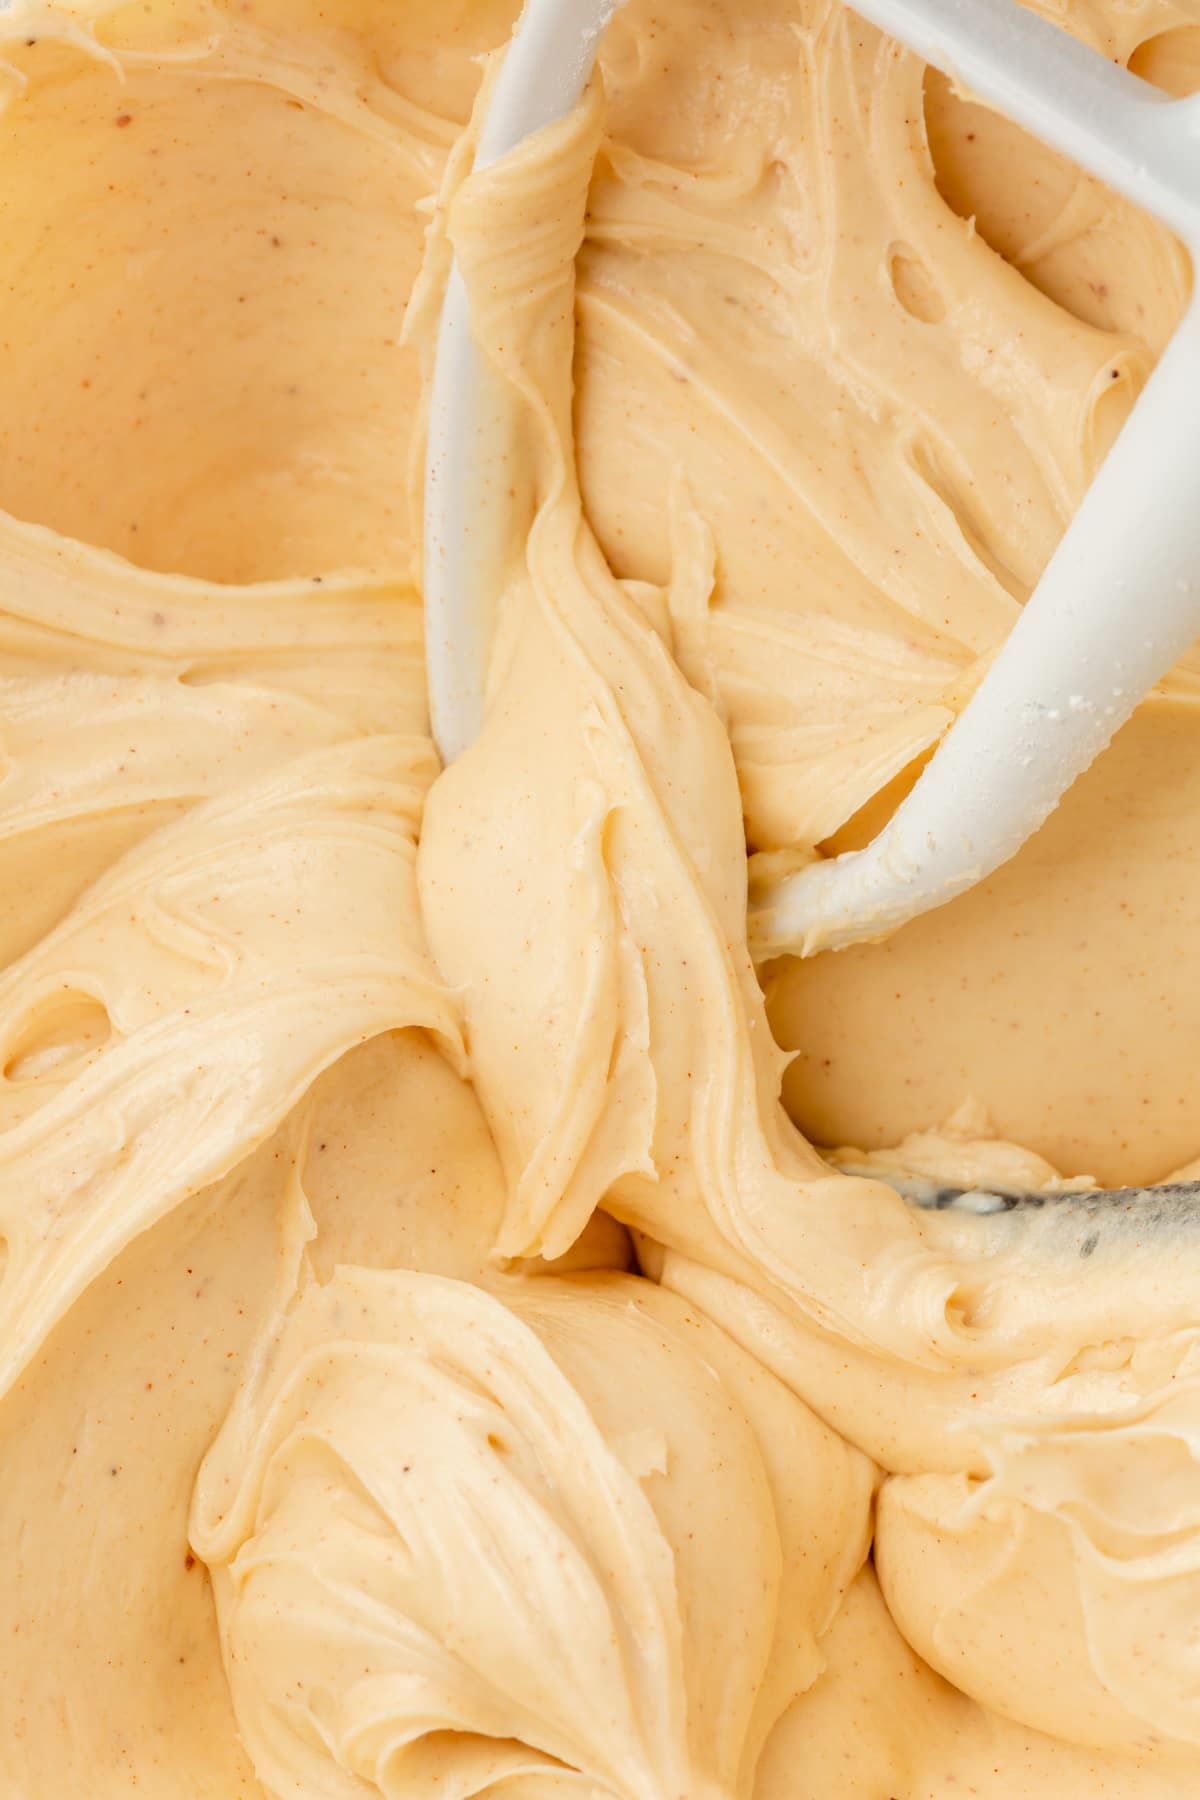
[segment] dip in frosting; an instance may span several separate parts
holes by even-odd
[[[0,826],[0,1799],[423,1800],[946,1800],[1186,1800],[1200,1780],[1200,1222],[1185,1193],[1109,1201],[1099,1187],[1161,1180],[1200,1154],[1191,1077],[1200,989],[1180,976],[1195,948],[1196,671],[1186,658],[1020,857],[973,893],[867,950],[755,969],[745,938],[749,882],[875,830],[983,674],[1187,302],[1191,271],[1168,235],[826,0],[628,0],[577,111],[483,174],[469,172],[480,110],[516,12],[509,0],[154,0],[134,6],[18,0],[1,13]],[[481,739],[444,772],[429,740],[421,650],[420,465],[433,330],[453,250],[482,347],[518,397],[534,515],[504,585]],[[1072,3],[1068,28],[1172,92],[1196,84],[1200,15],[1173,0]],[[1039,1189],[1043,1204],[990,1212],[909,1206],[895,1176]]]

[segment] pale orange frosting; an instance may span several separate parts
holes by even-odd
[[[1181,311],[1190,271],[1165,233],[965,99],[831,0],[629,0],[577,111],[486,174],[468,174],[481,63],[512,25],[509,0],[153,0],[138,6],[20,0],[0,15],[0,392],[0,1555],[0,1797],[400,1800],[945,1800],[1186,1800],[1200,1779],[1200,1278],[1187,1203],[1115,1209],[1091,1185],[1158,1178],[1197,1155],[1189,1056],[1199,1028],[1191,799],[1200,776],[1194,667],[1181,665],[1023,855],[978,891],[872,949],[756,971],[745,943],[749,880],[869,833],[955,716],[1011,622]],[[443,774],[427,735],[419,613],[421,398],[452,249],[481,344],[515,391],[538,516],[505,583],[483,737]],[[1061,16],[1102,50],[1176,90],[1193,84],[1200,13],[1172,0],[1077,0]],[[916,1211],[880,1174],[1051,1190],[1036,1209]]]

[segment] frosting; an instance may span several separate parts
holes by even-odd
[[[986,668],[1181,311],[1190,273],[1171,239],[826,0],[630,2],[605,38],[601,72],[573,115],[485,173],[469,173],[482,57],[505,42],[509,4],[167,0],[136,7],[19,2],[1,14],[5,417],[0,423],[0,1415],[4,1765],[22,1795],[473,1796],[919,1800],[944,1792],[1184,1797],[1196,1785],[1197,1225],[1185,1196],[1110,1202],[1093,1185],[1154,1179],[1195,1156],[1187,1054],[1197,1025],[1189,984],[1195,672],[1189,657],[1008,870],[880,947],[756,971],[744,930],[749,882],[873,830]],[[521,459],[537,511],[502,589],[482,738],[440,775],[424,713],[418,558],[422,395],[451,250],[465,279],[477,338],[520,404]],[[1072,5],[1069,27],[1167,87],[1189,85],[1196,30],[1183,4]],[[912,1208],[879,1175],[1041,1189],[1040,1203],[990,1213]]]
[[[866,1552],[872,1470],[777,1383],[674,1297],[632,1277],[544,1279],[503,1299],[423,1274],[341,1269],[325,1287],[308,1287],[270,1340],[259,1377],[241,1393],[205,1462],[196,1491],[191,1538],[211,1568],[239,1732],[270,1792],[414,1794],[499,1791],[518,1781],[530,1793],[725,1794],[747,1790],[761,1744],[787,1698],[810,1683],[822,1664],[816,1645]]]

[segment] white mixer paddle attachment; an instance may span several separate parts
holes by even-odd
[[[1014,855],[1200,632],[1200,304],[1195,300],[995,662],[906,800],[870,846],[793,873],[757,899],[750,918],[752,943],[760,958],[788,951],[805,954],[876,938],[968,889]],[[1197,101],[1173,101],[1012,0],[861,0],[856,10],[959,83],[1176,230],[1194,255],[1200,250],[1200,112]],[[508,398],[472,340],[465,290],[455,274],[446,295],[432,399],[426,486],[426,646],[434,736],[449,762],[478,734],[494,606],[520,530],[505,464],[512,442]],[[528,0],[495,88],[476,163],[485,166],[570,109],[584,89],[616,0]]]
[[[787,951],[804,955],[874,939],[963,892],[1010,859],[1046,819],[1072,782],[1089,767],[1153,686],[1200,634],[1200,308],[1195,299],[993,665],[906,800],[867,848],[811,865],[764,894],[750,914],[751,944],[760,958]],[[1012,0],[862,0],[856,9],[954,79],[965,91],[995,107],[1176,230],[1195,258],[1200,241],[1200,115],[1193,100],[1173,101]]]
[[[497,601],[525,525],[508,466],[514,450],[510,391],[478,348],[471,327],[466,289],[456,267],[451,272],[440,323],[431,396],[425,477],[423,581],[427,678],[433,736],[447,765],[474,741],[482,725],[486,670]],[[495,85],[475,157],[477,171],[491,166],[536,132],[563,119],[580,100],[592,72],[605,29],[623,0],[527,0]]]

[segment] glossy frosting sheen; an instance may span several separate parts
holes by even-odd
[[[578,1800],[1187,1800],[1200,1781],[1200,1216],[1172,1200],[1114,1206],[1092,1186],[1161,1179],[1200,1151],[1194,1092],[1200,754],[1197,666],[1181,664],[1034,842],[991,882],[878,947],[755,971],[745,943],[748,882],[874,830],[978,681],[1182,311],[1191,272],[1167,236],[827,0],[628,0],[578,111],[486,174],[470,175],[473,112],[513,20],[511,0],[154,0],[135,6],[19,0],[0,15],[0,1238],[0,1799]],[[482,345],[517,393],[536,514],[505,582],[483,737],[445,774],[428,739],[419,626],[420,402],[452,247]],[[1054,16],[1173,92],[1200,85],[1200,11],[1184,0],[1070,0]],[[910,1209],[875,1169],[1045,1187],[1046,1205],[987,1215]]]

